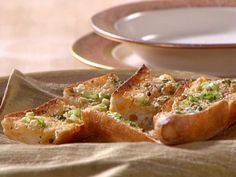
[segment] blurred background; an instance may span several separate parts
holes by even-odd
[[[137,1],[138,0],[69,0],[49,0],[45,1],[31,0],[16,0],[12,1],[6,0],[1,0],[0,21],[0,76],[9,75],[12,69],[16,68],[24,72],[32,72],[69,69],[85,69],[92,68],[74,59],[69,52],[70,47],[74,41],[92,30],[90,26],[90,19],[93,14],[109,7],[120,4]]]

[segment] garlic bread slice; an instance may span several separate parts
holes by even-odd
[[[166,144],[178,144],[195,141],[206,140],[216,135],[223,130],[235,122],[236,118],[236,80],[232,79],[209,80],[209,79],[202,77],[194,81],[190,87],[185,89],[181,96],[176,99],[173,104],[170,112],[161,112],[154,116],[154,137],[158,139],[162,142]]]
[[[172,76],[165,74],[158,77],[152,75],[150,70],[144,64],[134,75],[123,84],[113,93],[111,97],[111,101],[110,110],[114,112],[118,112],[127,119],[137,122],[139,126],[145,130],[149,130],[153,129],[153,116],[162,110],[162,106],[174,95],[178,87],[179,83],[174,80]]]
[[[72,142],[76,142],[80,136],[83,136],[84,130],[83,124],[80,113],[80,109],[73,106],[66,105],[61,99],[54,99],[34,109],[22,112],[11,113],[4,116],[4,118],[1,123],[2,125],[4,134],[10,139],[19,141],[24,143],[31,144],[59,144]]]

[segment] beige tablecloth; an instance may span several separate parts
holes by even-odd
[[[145,143],[80,143],[60,145],[28,145],[9,140],[0,132],[0,176],[13,177],[21,176],[42,177],[54,177],[79,176],[83,177],[88,176],[104,177],[113,176],[132,176],[136,177],[151,176],[166,177],[170,176],[193,177],[199,177],[206,176],[219,177],[223,176],[225,177],[236,176],[236,154],[235,127],[228,132],[210,141],[192,143],[171,147],[159,144]],[[10,112],[28,109],[36,106],[58,95],[61,96],[64,84],[46,83],[37,81],[25,76],[16,70],[10,78],[2,107],[0,113],[1,119],[4,114]]]

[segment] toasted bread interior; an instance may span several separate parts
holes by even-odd
[[[86,109],[86,110],[82,112],[82,115],[84,123],[86,129],[90,130],[90,135],[91,136],[87,137],[87,141],[102,142],[141,142],[139,141],[155,142],[155,140],[153,139],[145,133],[134,123],[133,124],[129,121],[120,118],[114,117],[113,118],[111,114],[97,111],[92,109]]]
[[[86,81],[73,84],[70,85],[64,89],[64,100],[67,104],[74,105],[81,108],[85,108],[93,106],[102,103],[102,99],[106,99],[110,100],[111,95],[120,84],[120,82],[119,77],[114,74],[111,73],[95,78]]]
[[[150,70],[145,66],[141,67],[132,77],[123,84],[113,93],[111,97],[111,101],[110,110],[112,111],[121,113],[125,118],[134,121],[138,123],[140,127],[147,131],[153,129],[153,116],[162,110],[162,106],[174,95],[176,91],[180,84],[174,80],[172,76],[164,74],[158,77],[152,75]]]
[[[73,111],[73,107],[67,105],[60,99],[54,99],[34,109],[15,113],[7,114],[4,118],[2,122],[3,130],[5,135],[11,139],[20,141],[25,143],[32,144],[58,144],[77,141],[78,136],[81,136],[83,131],[83,123],[80,118],[75,116],[71,116],[66,118],[65,114],[69,114],[70,111]]]

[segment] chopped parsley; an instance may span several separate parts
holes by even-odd
[[[219,90],[219,85],[213,82],[212,82],[207,81],[202,83],[199,90],[197,91],[191,91],[193,90],[188,91],[183,95],[183,99],[174,104],[174,109],[177,114],[188,113],[199,112],[203,110],[208,107],[211,103],[218,100],[223,97],[223,95]]]
[[[44,129],[46,126],[46,122],[45,124],[44,118],[38,118],[36,119],[38,122],[39,126],[43,127]]]
[[[45,118],[44,116],[37,116],[33,113],[35,112],[27,112],[24,117],[22,117],[21,121],[25,123],[30,124],[31,122],[31,121],[35,120],[37,123],[37,125],[43,128],[44,128],[46,127]]]
[[[108,106],[102,103],[101,103],[99,104],[98,104],[92,107],[92,108],[101,112],[106,112],[108,110]]]
[[[212,82],[204,82],[203,84],[202,82],[201,88],[202,86],[202,90],[213,91],[217,91],[219,89],[218,85]]]
[[[88,92],[89,91],[85,91],[81,92],[81,97],[82,97],[93,100],[97,100],[99,97],[98,93]]]
[[[204,90],[201,94],[201,96],[203,100],[207,100],[211,102],[215,101],[216,100],[220,97],[219,92],[215,91],[206,91]]]
[[[199,98],[197,97],[195,97],[191,95],[187,97],[187,101],[188,100],[191,102],[198,102],[199,100]]]
[[[151,103],[148,97],[145,97],[140,101],[143,106],[150,106],[151,104]]]
[[[118,121],[120,121],[124,123],[129,126],[136,128],[140,128],[137,123],[129,120],[126,120],[121,114],[117,112],[107,111],[107,113],[106,114],[114,119]]]
[[[100,92],[99,94],[98,94],[100,99],[107,98],[105,99],[110,99],[111,98],[111,94],[107,93]]]
[[[150,106],[151,104],[150,98],[147,96],[143,94],[139,94],[141,95],[137,95],[136,98],[138,102],[139,103],[143,106]]]

